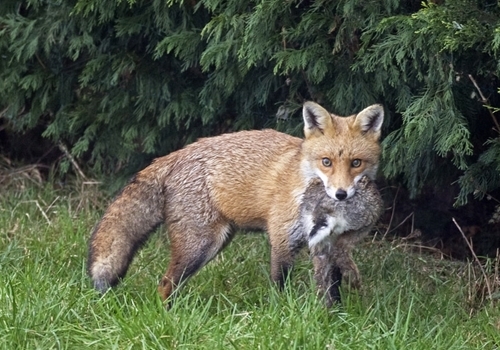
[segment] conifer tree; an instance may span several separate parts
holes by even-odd
[[[465,204],[473,192],[479,198],[500,188],[500,141],[495,107],[499,107],[498,90],[500,29],[498,4],[491,0],[417,1],[305,0],[126,0],[28,0],[20,1],[4,0],[0,4],[0,113],[11,129],[20,131],[36,127],[44,129],[44,136],[69,145],[73,155],[101,172],[112,174],[126,166],[126,174],[135,171],[153,157],[177,149],[199,137],[243,129],[271,127],[295,134],[301,134],[300,106],[304,100],[315,100],[337,114],[350,114],[377,101],[386,107],[383,173],[386,177],[401,180],[415,196],[425,185],[438,186],[457,182],[460,187],[457,204]]]

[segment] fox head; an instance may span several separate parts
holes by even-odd
[[[338,200],[344,200],[355,194],[357,182],[365,175],[372,179],[376,176],[381,150],[379,142],[384,113],[383,107],[377,104],[368,107],[357,114],[347,117],[336,116],[314,102],[306,102],[303,107],[304,130],[305,138],[302,145],[302,168],[307,180],[317,177],[321,179],[329,197]]]

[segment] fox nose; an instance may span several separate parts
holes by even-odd
[[[336,199],[339,200],[343,200],[347,198],[347,192],[345,190],[339,189],[338,189],[335,194]]]

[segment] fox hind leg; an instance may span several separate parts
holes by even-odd
[[[231,229],[230,225],[217,225],[218,227],[187,227],[184,225],[172,225],[169,227],[170,235],[171,255],[169,265],[166,272],[160,282],[158,289],[160,296],[162,300],[171,303],[170,299],[178,287],[198,271],[211,260],[222,250],[229,241],[231,237]]]

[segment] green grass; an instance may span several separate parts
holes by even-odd
[[[165,311],[156,293],[157,282],[168,264],[168,242],[161,229],[137,255],[126,278],[120,286],[102,296],[92,290],[85,268],[88,238],[104,207],[96,192],[88,189],[72,192],[52,189],[49,185],[42,188],[29,187],[21,191],[2,191],[0,201],[0,349],[77,349],[81,348],[104,349],[416,349],[500,349],[500,308],[484,298],[484,279],[473,265],[435,259],[430,255],[414,253],[400,242],[364,242],[355,253],[363,278],[363,289],[358,293],[343,289],[344,304],[327,311],[316,297],[311,277],[311,264],[305,251],[299,258],[291,280],[283,292],[276,291],[269,279],[269,248],[265,234],[238,235],[224,252],[192,278],[181,290],[171,310]],[[492,278],[491,282],[497,292],[499,282]],[[489,272],[494,273],[494,263]]]

